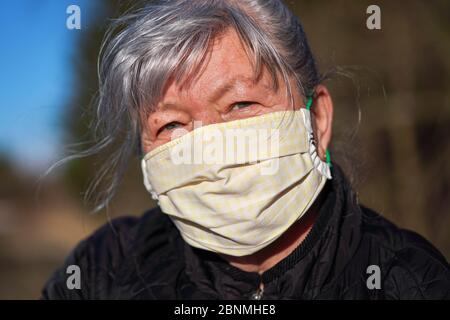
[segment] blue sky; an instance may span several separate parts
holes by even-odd
[[[43,170],[53,161],[60,156],[63,133],[63,116],[67,107],[66,101],[70,98],[73,79],[72,57],[76,52],[77,39],[87,26],[87,17],[97,1],[89,0],[20,0],[2,2],[0,8],[0,38],[2,42],[0,56],[0,157],[8,157],[23,170],[38,172]],[[81,11],[81,30],[70,30],[66,28],[67,8],[71,4],[79,5]]]

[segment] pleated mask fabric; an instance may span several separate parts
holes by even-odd
[[[146,154],[142,160],[142,168],[145,186],[159,205],[164,213],[168,214],[180,232],[184,240],[193,247],[234,256],[242,256],[251,254],[267,246],[278,238],[294,223],[306,213],[324,186],[327,179],[331,179],[331,172],[329,166],[319,158],[314,141],[310,111],[303,108],[299,110],[273,112],[250,118],[202,126],[157,148]]]

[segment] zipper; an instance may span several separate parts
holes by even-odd
[[[261,300],[263,296],[264,292],[264,284],[262,280],[262,278],[258,287],[255,292],[251,295],[250,299],[253,300]]]

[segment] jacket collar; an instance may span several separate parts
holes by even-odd
[[[261,281],[265,284],[265,297],[272,295],[274,298],[282,296],[297,298],[316,294],[319,288],[324,288],[334,275],[342,269],[351,258],[359,243],[360,237],[360,223],[361,215],[356,196],[346,179],[341,169],[335,165],[332,169],[333,179],[328,181],[321,193],[321,201],[317,218],[311,230],[303,242],[286,257],[261,275],[257,273],[244,271],[231,265],[217,254],[209,251],[194,248],[185,243],[184,248],[186,268],[186,272],[190,278],[194,280],[202,290],[211,294],[216,293],[217,298],[244,298],[252,296]]]

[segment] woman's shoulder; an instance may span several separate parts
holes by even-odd
[[[170,243],[168,231],[171,227],[168,217],[157,208],[153,208],[139,217],[133,216],[118,217],[110,220],[85,239],[79,242],[66,258],[62,266],[57,269],[43,287],[41,299],[93,299],[101,297],[105,286],[117,280],[116,276],[124,266],[131,256],[136,254],[143,250],[147,252],[165,250]]]
[[[379,261],[381,272],[384,276],[385,292],[393,298],[421,299],[426,298],[450,298],[450,269],[445,257],[427,240],[419,234],[410,230],[400,228],[386,218],[366,207],[362,207],[362,224],[363,246],[370,253],[372,261]]]
[[[422,251],[427,255],[435,257],[437,260],[446,261],[442,254],[427,240],[419,234],[410,230],[401,228],[391,221],[380,214],[369,208],[361,206],[362,212],[362,234],[387,250],[398,253],[408,250]]]

